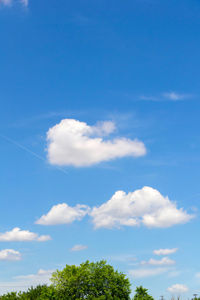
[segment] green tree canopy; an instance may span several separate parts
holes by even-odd
[[[141,286],[139,287],[137,287],[135,291],[136,292],[134,298],[134,300],[153,300],[153,297],[151,296],[147,293],[148,289],[146,289]]]
[[[130,283],[124,274],[114,270],[114,268],[106,263],[106,261],[102,261],[94,263],[89,263],[91,262],[87,261],[79,266],[72,265],[68,265],[61,271],[57,271],[53,273],[51,280],[54,286],[58,292],[59,299],[77,299],[86,299],[91,300],[95,299],[102,300],[129,300],[131,291],[130,288]]]

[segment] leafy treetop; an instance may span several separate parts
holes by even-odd
[[[153,300],[153,297],[151,296],[147,293],[148,289],[146,289],[141,286],[139,287],[137,287],[135,291],[136,293],[133,300]]]
[[[51,280],[54,286],[59,294],[59,299],[77,299],[86,299],[91,300],[95,299],[104,300],[129,300],[131,291],[130,288],[130,283],[124,274],[114,270],[115,269],[103,260],[95,263],[87,261],[79,266],[72,265],[68,265],[61,271],[56,271],[52,276]]]

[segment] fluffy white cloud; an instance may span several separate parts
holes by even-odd
[[[21,0],[17,1],[11,0],[0,0],[0,4],[7,5],[5,6],[10,6],[15,2],[20,2],[23,6],[27,7],[28,5],[28,0]]]
[[[188,287],[186,285],[180,284],[175,284],[173,285],[167,289],[170,293],[175,294],[179,294],[188,292]]]
[[[32,286],[34,287],[38,285],[47,284],[51,283],[50,282],[49,280],[54,270],[45,270],[41,269],[35,274],[31,274],[19,276],[14,277],[12,281],[6,282],[0,282],[0,294],[2,294],[13,291],[21,291],[26,290]]]
[[[175,203],[169,200],[168,197],[164,197],[156,190],[150,187],[143,187],[143,188],[127,194],[122,191],[117,191],[110,200],[98,207],[89,208],[88,206],[79,204],[74,207],[71,207],[65,203],[53,206],[47,214],[42,216],[35,224],[46,225],[68,224],[73,222],[76,220],[82,220],[87,214],[91,216],[95,228],[119,228],[122,226],[138,226],[142,224],[148,227],[154,227],[161,228],[170,227],[174,225],[188,222],[194,216],[189,214],[182,209],[178,209]],[[166,255],[174,252],[178,249],[160,249],[153,252],[158,255]]]
[[[73,119],[63,119],[60,123],[49,129],[47,133],[47,140],[48,144],[47,149],[49,162],[54,165],[65,166],[69,165],[78,167],[89,166],[105,161],[128,156],[138,157],[146,154],[146,149],[143,143],[137,140],[133,140],[125,138],[103,139],[102,136],[108,135],[114,131],[115,125],[111,122],[105,122],[99,123],[95,126],[90,126],[83,122]]]
[[[101,228],[99,227],[109,228],[125,226],[136,226],[142,224],[148,227],[169,227],[174,225],[188,222],[193,216],[188,214],[187,212],[182,209],[178,209],[175,203],[171,201],[166,197],[162,196],[157,190],[150,187],[143,187],[142,189],[131,192],[127,194],[123,191],[118,191],[114,194],[110,200],[99,207],[94,207],[90,213],[92,217],[95,228]]]
[[[142,268],[140,269],[134,269],[129,271],[129,275],[134,278],[140,278],[156,276],[164,273],[168,271],[168,269],[166,268]]]
[[[50,211],[45,215],[43,215],[40,219],[36,221],[36,224],[45,225],[67,224],[71,223],[76,220],[80,220],[88,213],[89,209],[87,206],[83,205],[76,205],[75,207],[71,207],[69,206],[65,203],[61,204],[59,204],[52,207]]]
[[[4,233],[0,233],[0,242],[15,242],[23,241],[21,242],[31,241],[35,241],[42,242],[50,240],[52,238],[48,235],[43,235],[39,236],[38,234],[31,232],[27,230],[20,230],[22,229],[15,227],[17,228],[14,228],[10,231],[8,231]]]
[[[70,250],[73,252],[81,251],[86,249],[89,248],[85,245],[77,245],[73,246]]]
[[[171,265],[175,264],[175,261],[171,259],[168,258],[168,257],[164,257],[160,260],[152,259],[152,258],[148,261],[142,261],[141,264],[144,265],[153,265],[157,266],[161,265],[159,266],[164,265]]]
[[[12,249],[3,249],[5,250],[1,250],[0,253],[0,261],[16,261],[21,260],[21,253]]]
[[[156,255],[169,255],[177,252],[178,248],[174,248],[170,249],[161,249],[155,250],[152,252]]]

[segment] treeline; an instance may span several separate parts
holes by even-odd
[[[93,300],[126,300],[131,299],[130,297],[126,298],[119,298],[118,296],[112,295],[104,295],[98,296],[88,295],[86,299],[85,297],[78,298],[74,295],[70,296],[66,294],[62,291],[57,290],[54,286],[40,285],[34,288],[32,287],[27,290],[29,291],[23,292],[18,292],[20,293],[13,292],[0,296],[0,300],[54,300],[69,300],[73,299],[80,300],[84,299]],[[142,287],[138,287],[137,289],[136,287],[136,293],[133,299],[134,300],[155,300],[149,294],[148,296],[147,290]]]
[[[41,285],[38,286],[34,288],[32,287],[27,290],[29,291],[23,292],[18,292],[20,293],[14,292],[8,293],[4,295],[0,296],[0,300],[45,300],[49,299],[50,300],[60,299],[58,294],[56,290],[53,286]]]
[[[61,271],[58,270],[52,274],[51,280],[52,284],[48,286],[46,285],[40,285],[36,287],[32,287],[23,292],[12,292],[0,296],[0,300],[81,300],[85,299],[90,300],[131,300],[130,293],[131,295],[131,285],[129,280],[125,274],[114,270],[112,266],[107,264],[106,261],[102,261],[94,263],[87,261],[79,266],[72,265],[68,265]],[[135,295],[133,300],[154,300],[152,296],[148,294],[148,290],[141,286],[136,288]],[[195,300],[200,300],[200,299],[195,298]]]

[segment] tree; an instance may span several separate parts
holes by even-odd
[[[17,293],[16,292],[8,293],[2,296],[0,296],[0,300],[57,300],[59,299],[56,291],[54,287],[53,286],[41,285],[37,285],[39,286],[29,288],[28,291],[21,292]]]
[[[54,300],[58,299],[57,296],[57,294],[54,287],[53,286],[41,285],[37,285],[39,286],[29,288],[27,292],[20,293],[18,294],[19,300]]]
[[[134,300],[154,300],[152,296],[151,296],[147,293],[148,289],[146,289],[141,286],[139,287],[137,287],[135,291],[136,293],[134,297]]]
[[[0,300],[17,300],[18,298],[17,293],[15,292],[10,292],[12,293],[7,293],[7,294],[0,297]]]
[[[89,263],[91,262],[87,261],[79,266],[72,265],[68,265],[61,271],[57,271],[52,274],[51,280],[58,293],[59,299],[70,300],[77,299],[75,300],[81,299],[96,300],[94,299],[103,300],[129,300],[131,291],[130,288],[130,283],[124,274],[114,270],[114,268],[106,263],[106,261],[102,261],[94,263]]]

